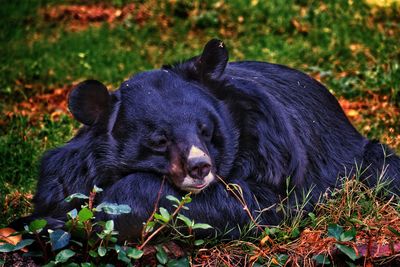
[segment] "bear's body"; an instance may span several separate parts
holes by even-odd
[[[327,188],[335,187],[339,176],[354,173],[355,165],[368,167],[362,178],[372,186],[376,181],[377,175],[387,163],[386,177],[393,180],[393,191],[397,193],[400,182],[400,158],[389,149],[360,135],[350,123],[333,95],[322,85],[303,73],[280,65],[258,62],[234,62],[227,64],[228,57],[226,49],[221,41],[213,40],[206,45],[202,55],[177,65],[138,74],[122,84],[119,90],[109,94],[103,85],[95,81],[87,81],[79,85],[70,96],[70,109],[74,116],[85,125],[69,143],[46,154],[42,161],[40,179],[34,200],[35,208],[34,217],[47,217],[51,221],[64,220],[67,212],[79,206],[79,201],[68,203],[63,200],[69,195],[78,192],[88,194],[95,184],[104,189],[97,200],[129,205],[133,209],[131,213],[114,218],[123,239],[138,237],[142,226],[153,210],[163,177],[167,177],[159,206],[170,207],[170,203],[164,197],[168,195],[182,196],[189,191],[194,193],[193,200],[185,214],[196,221],[210,224],[222,232],[225,228],[248,223],[249,218],[238,200],[233,197],[216,177],[221,176],[226,182],[240,185],[245,199],[254,216],[258,216],[257,211],[272,206],[285,197],[287,178],[295,191],[302,192],[314,187],[310,203],[314,203]],[[281,218],[274,209],[269,209],[260,216],[261,224],[277,224]]]

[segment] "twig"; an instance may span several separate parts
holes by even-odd
[[[44,260],[47,264],[48,260],[48,256],[47,249],[45,245],[40,238],[39,233],[38,234],[35,230],[34,235],[42,250],[44,254],[43,257],[44,255]]]
[[[184,202],[186,201],[181,201],[181,202],[177,208],[175,210],[168,221],[163,224],[158,228],[148,237],[147,238],[138,248],[140,250],[142,250],[150,240],[165,228],[168,224],[168,222],[172,220],[179,212],[186,203]],[[190,193],[187,195],[189,196],[192,194]]]
[[[89,196],[88,207],[91,211],[93,208],[94,201],[96,194],[96,192],[95,191],[91,191]]]
[[[146,222],[142,230],[141,237],[141,243],[144,243],[144,240],[147,234],[146,231],[146,225],[148,225],[148,223],[154,219],[154,216],[157,211],[159,202],[161,197],[161,195],[165,181],[166,177],[164,176],[163,175],[163,179],[159,190],[158,193],[156,201],[154,205],[154,209],[152,213]]]
[[[265,230],[256,222],[256,221],[252,215],[245,200],[241,191],[242,190],[236,190],[239,191],[239,194],[231,188],[233,184],[229,183],[229,184],[224,181],[223,178],[217,175],[217,178],[225,185],[227,190],[230,191],[241,204],[251,220],[258,229],[262,232]],[[235,185],[238,187],[241,189],[239,185]],[[234,185],[233,188],[236,188]]]

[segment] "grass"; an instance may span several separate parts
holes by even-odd
[[[340,266],[358,266],[366,264],[385,264],[396,258],[397,254],[392,257],[378,257],[377,251],[388,254],[389,247],[399,239],[400,233],[395,228],[400,227],[400,206],[395,197],[388,197],[386,190],[390,187],[386,182],[382,182],[385,175],[384,170],[380,175],[376,187],[370,189],[358,179],[363,170],[360,166],[354,177],[341,177],[338,181],[338,188],[324,194],[312,212],[308,211],[305,207],[308,203],[307,196],[310,192],[306,192],[303,196],[299,197],[294,208],[287,205],[286,201],[279,202],[277,207],[284,212],[285,218],[279,226],[265,227],[261,235],[255,240],[245,236],[240,239],[229,242],[215,243],[207,248],[199,250],[193,260],[199,266],[254,266],[306,266],[315,266],[315,263],[334,263]]]
[[[0,190],[1,207],[10,206],[10,202],[16,201],[15,197],[22,193],[29,194],[34,190],[38,174],[38,162],[44,151],[62,144],[72,136],[74,130],[77,126],[76,122],[72,122],[70,118],[64,115],[57,121],[50,120],[49,116],[45,116],[43,120],[32,125],[29,121],[27,117],[17,116],[9,121],[6,129],[1,129],[0,142],[0,161],[1,171],[0,178],[1,183]],[[2,213],[1,225],[3,226],[11,221],[21,215],[13,209],[9,209],[3,208]],[[16,209],[24,213],[29,212],[29,202],[21,201],[25,204]]]
[[[0,33],[0,151],[0,207],[11,207],[16,202],[29,203],[29,194],[34,193],[38,162],[44,151],[62,144],[70,139],[79,125],[67,115],[52,117],[54,111],[41,108],[26,116],[20,112],[20,103],[32,101],[35,106],[35,96],[46,94],[60,88],[69,88],[81,80],[92,78],[100,80],[115,90],[123,80],[135,73],[187,58],[199,53],[207,40],[216,37],[224,40],[230,52],[230,60],[258,60],[284,64],[304,71],[319,79],[338,97],[343,97],[352,102],[366,101],[367,109],[375,111],[358,114],[353,120],[359,130],[370,138],[375,138],[396,145],[395,149],[400,152],[400,117],[398,111],[400,99],[400,31],[398,24],[400,13],[400,6],[379,7],[360,1],[336,1],[288,0],[283,5],[281,1],[190,1],[186,0],[170,1],[134,1],[134,11],[129,15],[109,23],[105,21],[74,20],[67,16],[60,20],[49,19],[49,12],[61,5],[76,5],[81,1],[36,0],[19,2],[11,1],[4,2],[0,11],[0,25],[7,25]],[[0,227],[7,225],[12,219],[29,211],[29,205],[23,205],[23,208],[5,209],[0,219]],[[91,0],[84,3],[109,8],[123,8],[129,1],[109,1]],[[384,102],[378,103],[368,101],[376,96]],[[77,30],[73,23],[81,25]]]

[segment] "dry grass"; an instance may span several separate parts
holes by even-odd
[[[373,189],[366,187],[363,183],[352,177],[343,179],[342,187],[326,193],[315,209],[315,219],[310,221],[304,218],[301,232],[297,238],[291,238],[292,226],[288,225],[281,225],[275,228],[274,234],[264,234],[260,237],[258,242],[234,241],[219,244],[210,248],[204,248],[199,250],[193,260],[193,266],[252,266],[256,264],[283,266],[316,266],[315,256],[324,255],[333,263],[341,261],[346,257],[337,249],[336,244],[341,244],[353,249],[359,258],[356,262],[370,267],[375,264],[399,260],[400,254],[400,209],[395,196],[390,198],[384,197],[381,185]],[[342,225],[345,231],[354,228],[356,232],[355,239],[348,241],[340,241],[328,235],[328,227],[333,224]]]

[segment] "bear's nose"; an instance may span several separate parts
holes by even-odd
[[[211,164],[206,159],[200,158],[190,159],[188,166],[189,175],[193,178],[198,179],[202,179],[208,175],[210,173],[211,169]]]

